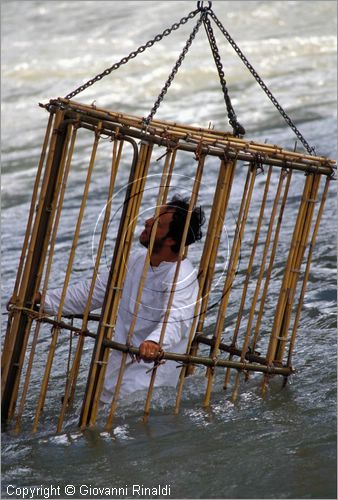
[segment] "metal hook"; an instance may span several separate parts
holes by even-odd
[[[204,1],[198,1],[197,4],[197,9],[201,11],[206,10],[210,10],[212,6],[212,1],[208,1],[208,7],[204,7],[204,5],[203,7]]]

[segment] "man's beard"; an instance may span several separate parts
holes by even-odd
[[[166,237],[161,238],[155,239],[154,244],[153,242],[152,253],[154,254],[158,254],[162,248]],[[150,241],[150,238],[145,240],[142,240],[140,236],[139,240],[142,246],[143,246],[148,249]]]

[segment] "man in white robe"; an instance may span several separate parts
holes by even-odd
[[[168,204],[161,207],[150,263],[141,298],[131,344],[140,348],[138,362],[128,359],[121,388],[120,395],[124,396],[134,391],[148,388],[150,379],[149,363],[157,360],[160,350],[159,340],[163,321],[176,268],[188,205],[185,200],[175,198]],[[181,262],[177,284],[162,346],[163,350],[179,353],[186,353],[187,342],[193,319],[198,290],[197,274],[188,258],[184,258]],[[145,221],[145,228],[138,239],[143,247],[131,254],[119,306],[114,338],[115,341],[125,344],[133,316],[138,288],[154,222],[154,217]],[[68,287],[62,314],[78,314],[84,312],[90,286],[90,279]],[[122,352],[112,349],[108,361],[101,401],[110,402],[113,396],[121,361]],[[158,366],[155,382],[155,386],[176,386],[180,372],[177,368],[177,363],[168,360]],[[186,246],[202,238],[201,227],[204,221],[203,211],[199,208],[195,208],[192,213]],[[103,305],[108,274],[98,277],[94,290],[90,309],[95,310]],[[57,289],[46,293],[44,311],[50,314],[57,314],[62,289]],[[41,297],[37,296],[35,303],[39,303]]]

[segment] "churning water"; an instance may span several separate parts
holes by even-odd
[[[184,498],[336,498],[336,285],[335,188],[332,184],[318,237],[297,341],[294,364],[298,371],[286,388],[282,389],[280,380],[272,379],[267,399],[259,397],[260,375],[253,376],[248,383],[242,385],[238,401],[233,405],[221,388],[222,384],[216,384],[210,411],[200,408],[205,381],[202,371],[187,381],[180,416],[172,416],[175,392],[165,391],[156,393],[149,425],[141,422],[144,398],[136,396],[120,405],[111,433],[104,433],[99,421],[97,428],[81,433],[76,430],[78,407],[72,409],[63,434],[55,436],[54,405],[48,400],[39,431],[33,435],[27,420],[20,435],[5,431],[2,436],[2,497],[66,498],[150,497],[142,487],[163,488],[157,497]],[[3,169],[2,174],[2,313],[13,288],[26,222],[32,188],[46,121],[46,113],[37,104],[68,93],[80,84],[120,59],[195,8],[196,3],[188,1],[60,1],[54,2],[32,1],[6,1],[2,9],[2,117]],[[336,157],[336,1],[217,1],[212,3],[215,12],[318,154]],[[86,91],[77,100],[140,116],[148,114],[192,28],[190,23]],[[228,129],[223,100],[205,33],[201,29],[157,117],[207,127],[210,122],[218,129]],[[294,148],[292,133],[226,41],[218,37],[227,80],[236,114],[247,131],[246,137]],[[88,242],[81,242],[85,258],[76,271],[85,276],[91,263]],[[75,182],[68,203],[77,202],[79,194]],[[58,262],[60,274],[64,271],[62,257]],[[65,227],[64,241],[68,243],[70,234]],[[38,384],[41,373],[35,372],[33,379]],[[181,174],[189,176],[189,164]],[[216,182],[210,170],[210,185]],[[56,382],[52,395],[60,390]]]

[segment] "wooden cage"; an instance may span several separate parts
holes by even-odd
[[[57,99],[48,103],[49,119],[37,173],[9,316],[7,332],[3,348],[2,403],[3,419],[15,419],[17,430],[28,401],[35,406],[33,429],[37,428],[51,382],[53,366],[63,367],[63,376],[58,376],[63,397],[56,430],[61,431],[69,402],[75,397],[79,373],[85,373],[87,383],[82,395],[81,428],[95,424],[99,406],[99,399],[110,349],[120,350],[123,354],[119,380],[107,419],[106,429],[110,428],[119,398],[119,387],[127,357],[138,353],[138,346],[132,346],[133,325],[125,345],[114,342],[114,329],[129,255],[135,243],[133,237],[140,219],[142,201],[156,210],[167,201],[175,174],[180,179],[178,185],[190,193],[189,211],[202,199],[208,206],[205,237],[193,259],[198,266],[199,293],[185,354],[164,352],[161,359],[174,360],[182,364],[174,412],[178,412],[185,380],[196,365],[206,366],[207,381],[203,405],[209,406],[216,371],[224,370],[224,387],[228,386],[231,373],[235,374],[231,397],[236,398],[241,375],[261,371],[263,391],[272,375],[281,375],[284,381],[293,371],[292,358],[313,249],[334,165],[329,159],[286,150],[278,146],[246,141],[229,133],[153,120],[147,127],[141,118],[96,108],[65,99]],[[62,299],[57,316],[51,317],[34,307],[33,298],[38,290],[42,291],[42,307],[46,290],[56,282],[63,287],[63,298],[72,279],[81,279],[82,273],[92,281],[85,313],[79,317],[66,318],[62,316]],[[90,312],[90,297],[104,258],[110,271],[102,312],[96,315]],[[88,245],[88,226],[94,227],[97,244],[92,267],[77,263],[77,254]],[[109,244],[111,248],[107,251],[112,215],[112,200],[121,185],[126,185],[116,225],[116,235]],[[86,218],[86,206],[104,197],[106,203],[99,223]],[[148,419],[156,370],[154,366],[146,399],[144,419]],[[64,276],[53,276],[53,262],[57,255],[63,262]],[[91,363],[83,362],[84,345],[90,338]],[[180,172],[182,161],[189,162],[191,175],[189,181]],[[77,341],[69,351],[62,342],[65,333]],[[297,208],[286,220],[283,216],[290,199]],[[215,184],[203,183],[206,170],[214,172]],[[52,336],[39,336],[42,325],[52,325]],[[41,384],[36,401],[28,397],[33,385]],[[275,259],[281,262],[283,273],[274,274]],[[181,245],[178,267],[189,249]],[[70,236],[66,242],[59,237],[59,226]],[[69,200],[67,191],[76,185],[76,196]],[[256,231],[246,230],[248,218]],[[282,236],[286,227],[291,237]],[[212,300],[213,319],[209,321]],[[49,353],[44,360],[41,349]],[[230,340],[224,340],[225,328]],[[142,293],[142,279],[137,293]],[[268,308],[269,320],[263,316]],[[226,245],[219,243],[227,236]],[[292,185],[298,186],[290,195]],[[88,153],[88,164],[83,163]]]

